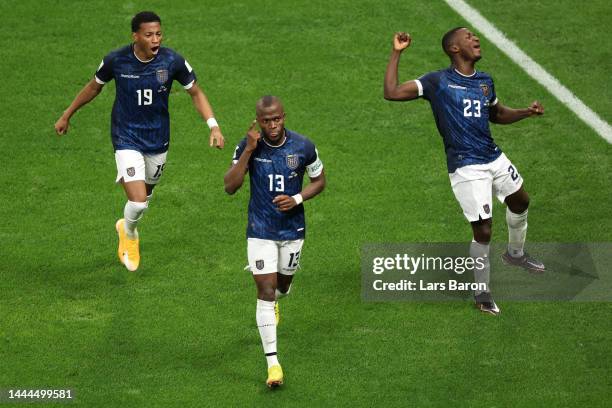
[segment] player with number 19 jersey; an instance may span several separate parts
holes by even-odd
[[[168,106],[168,97],[175,79],[186,89],[192,88],[197,76],[184,58],[171,49],[162,47],[151,61],[142,61],[134,54],[133,45],[128,45],[110,53],[104,58],[95,74],[95,80],[100,84],[104,84],[114,79],[116,83],[116,96],[111,115],[111,134],[114,150],[134,150],[144,153],[161,153],[167,151],[169,147],[170,128]]]
[[[115,224],[119,240],[117,255],[121,263],[130,271],[136,271],[140,263],[139,233],[136,228],[149,206],[155,186],[159,183],[166,166],[170,137],[170,129],[168,103],[173,81],[177,80],[186,90],[190,96],[194,107],[210,129],[210,146],[220,148],[224,147],[224,138],[207,97],[197,83],[195,74],[184,58],[171,49],[162,47],[163,35],[160,16],[150,11],[140,11],[131,20],[132,44],[116,49],[104,57],[94,75],[80,91],[54,125],[57,135],[63,135],[68,131],[70,119],[74,113],[97,97],[109,81],[115,80],[116,93],[111,116],[111,137],[117,171],[115,181],[121,184],[127,197],[123,215]]]
[[[250,158],[248,170],[250,175],[250,186],[251,196],[248,209],[248,216],[247,237],[279,241],[303,239],[305,235],[305,220],[303,203],[286,212],[281,212],[273,202],[274,197],[282,194],[292,196],[301,192],[304,175],[306,171],[310,178],[318,177],[324,168],[314,144],[307,138],[295,132],[285,129],[286,140],[281,146],[274,146],[267,143],[263,137]],[[237,163],[246,145],[246,137],[237,145],[233,158],[233,164]]]

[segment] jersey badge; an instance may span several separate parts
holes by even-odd
[[[292,170],[296,170],[299,165],[299,158],[297,155],[293,154],[286,156],[286,163],[288,168]]]
[[[489,96],[489,88],[487,84],[480,84],[480,87],[485,97]]]
[[[164,69],[161,69],[156,71],[156,75],[157,81],[161,84],[163,84],[167,82],[168,78],[168,70]]]

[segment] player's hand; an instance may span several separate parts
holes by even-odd
[[[273,199],[273,203],[277,205],[277,208],[281,211],[288,211],[295,207],[297,204],[294,198],[290,196],[286,195],[278,195],[280,196],[277,196]]]
[[[409,34],[405,32],[398,32],[394,34],[393,46],[395,51],[401,52],[410,46],[411,42],[411,38]]]
[[[69,120],[64,118],[63,116],[58,119],[54,126],[55,130],[58,135],[62,135],[66,134],[69,128]]]
[[[210,147],[216,146],[219,149],[223,149],[225,140],[218,126],[214,126],[211,130],[209,142]]]
[[[528,108],[529,114],[530,116],[537,115],[543,115],[544,113],[544,108],[540,102],[538,101],[534,101]]]
[[[247,142],[245,150],[247,150],[254,151],[257,147],[258,141],[259,141],[261,137],[260,132],[256,129],[257,125],[257,120],[253,120],[252,124],[247,132]]]

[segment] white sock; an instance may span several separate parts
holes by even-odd
[[[148,202],[134,202],[128,200],[124,208],[124,212],[125,226],[126,233],[130,239],[134,239],[138,237],[138,232],[137,234],[136,227],[138,222],[142,217],[144,213],[148,206]]]
[[[274,365],[278,365],[277,353],[276,342],[277,344],[276,327],[276,321],[274,309],[275,305],[275,301],[268,301],[257,299],[256,316],[257,325],[260,335],[265,355],[267,360],[268,368]]]
[[[288,291],[284,293],[279,290],[278,287],[275,291],[276,297],[277,300],[288,295],[289,295],[291,289],[291,285],[289,285]]]
[[[484,292],[489,292],[490,272],[490,261],[489,256],[490,244],[482,244],[477,242],[473,240],[470,247],[470,257],[475,259],[476,258],[484,258],[484,266],[481,268],[474,267],[474,279],[476,283],[486,283],[486,290],[484,291],[478,290],[474,292],[476,296]]]
[[[152,194],[147,195],[147,199],[146,200],[148,204],[151,200],[153,195],[153,192],[150,193]]]
[[[515,214],[506,207],[506,219],[508,227],[509,236],[508,249],[508,253],[513,257],[520,257],[524,255],[524,245],[526,238],[527,227],[528,225],[527,220],[528,210],[520,214]]]

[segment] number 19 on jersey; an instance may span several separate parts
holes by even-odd
[[[143,90],[138,90],[136,91],[138,99],[138,104],[139,106],[146,105],[151,105],[152,103],[152,90],[150,89],[145,89]]]

